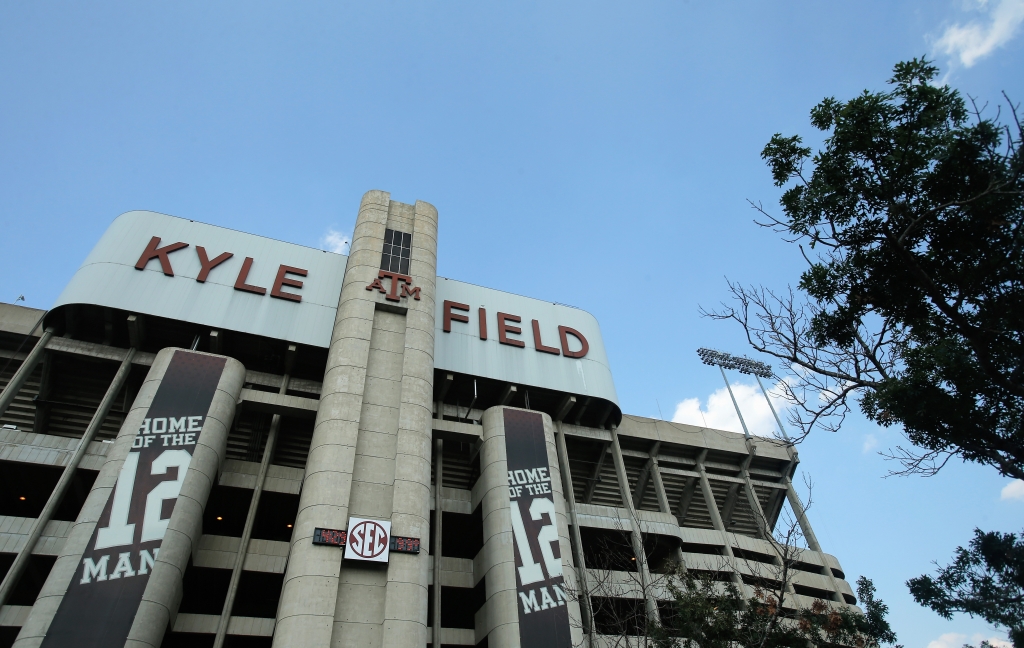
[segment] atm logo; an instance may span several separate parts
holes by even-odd
[[[174,274],[169,255],[184,248],[189,248],[189,243],[177,242],[160,247],[161,238],[153,235],[134,267],[140,271],[145,270],[150,261],[157,259],[165,276],[173,277]],[[270,292],[271,297],[297,302],[301,302],[301,295],[290,292],[285,292],[284,288],[289,287],[297,290],[303,288],[303,282],[286,276],[290,274],[304,277],[308,275],[307,270],[281,264]],[[224,252],[211,259],[204,247],[195,246],[201,269],[195,280],[200,283],[205,283],[211,272],[216,268],[234,256],[232,252]],[[248,276],[254,263],[253,257],[246,257],[234,283],[234,289],[263,296],[267,293],[267,288],[248,284]]]
[[[414,300],[420,301],[420,287],[412,287],[412,277],[395,272],[380,270],[377,277],[373,282],[366,286],[367,291],[376,290],[385,295],[385,300],[397,302],[406,297],[413,297]],[[390,290],[385,289],[382,280],[391,278]]]

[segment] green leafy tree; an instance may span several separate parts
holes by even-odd
[[[884,426],[900,425],[914,447],[896,450],[907,472],[934,472],[953,456],[995,467],[1003,475],[1024,480],[1024,188],[1021,126],[1015,115],[1011,128],[971,110],[956,89],[933,85],[938,69],[923,59],[897,64],[889,92],[867,93],[845,102],[828,97],[811,111],[811,125],[828,134],[816,155],[798,136],[775,135],[763,151],[777,186],[787,188],[781,199],[783,218],[775,218],[758,206],[770,226],[800,245],[808,264],[798,285],[807,298],[731,284],[736,301],[709,316],[741,322],[753,347],[778,359],[789,380],[782,384],[795,407],[793,418],[806,435],[816,424],[838,428],[853,398],[868,418]]]
[[[762,152],[777,186],[784,188],[779,217],[754,204],[765,220],[760,222],[798,245],[808,265],[795,290],[778,291],[729,283],[734,301],[706,315],[740,322],[752,347],[777,359],[786,398],[794,405],[789,416],[805,437],[815,426],[837,431],[854,403],[872,422],[900,428],[911,444],[891,450],[888,457],[902,462],[901,474],[933,474],[954,457],[995,468],[1001,475],[1024,480],[1024,159],[1021,123],[1011,103],[1007,123],[946,85],[936,84],[938,69],[924,58],[896,64],[888,91],[864,93],[845,102],[828,97],[811,110],[811,124],[825,135],[816,154],[797,136],[774,135]],[[1014,543],[999,534],[982,534],[934,579],[923,577],[910,582],[919,601],[946,615],[960,610],[1011,628],[1019,628],[1020,608],[1011,608],[999,586],[1023,582],[1024,564],[998,553]],[[1024,648],[1018,633],[1014,645]]]
[[[975,534],[968,548],[958,547],[952,564],[940,568],[935,577],[925,575],[910,580],[907,584],[916,602],[931,608],[943,617],[950,619],[955,612],[963,612],[980,617],[1009,629],[1010,638],[1016,647],[1024,646],[1024,534],[1019,538],[1013,533],[985,532],[975,528]]]

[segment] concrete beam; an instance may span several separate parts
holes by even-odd
[[[587,505],[591,503],[596,485],[600,479],[602,469],[608,455],[610,443],[606,442],[601,444],[601,449],[593,471],[587,484],[583,503]]]
[[[555,416],[552,417],[554,421],[561,422],[564,418],[572,409],[576,402],[575,396],[570,395],[566,395],[562,400],[557,408]]]
[[[251,410],[302,418],[315,418],[319,403],[319,399],[313,399],[266,392],[253,389],[242,389],[241,402],[245,403],[247,408]]]
[[[144,316],[137,314],[129,314],[127,319],[130,347],[140,350],[145,340],[145,335]]]
[[[509,404],[516,395],[517,393],[517,386],[510,383],[505,385],[498,400],[498,405],[504,406]]]

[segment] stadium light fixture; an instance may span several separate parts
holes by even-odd
[[[765,363],[745,357],[737,356],[724,352],[706,348],[700,348],[696,351],[704,364],[720,367],[724,369],[733,369],[745,374],[752,375],[763,378],[772,378],[774,374],[770,366]]]
[[[784,439],[790,443],[788,435],[772,403],[760,378],[774,378],[774,373],[769,364],[743,356],[739,356],[716,350],[702,347],[696,351],[704,364],[719,367],[747,439],[750,439],[750,435],[725,373],[725,369],[731,369],[739,371],[740,373],[754,376],[770,408]]]

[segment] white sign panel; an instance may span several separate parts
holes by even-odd
[[[136,211],[123,214],[115,219],[63,291],[53,307],[69,304],[91,304],[196,323],[224,330],[237,331],[321,347],[329,347],[347,257],[333,253],[157,213]]]
[[[391,522],[350,517],[348,526],[346,546],[344,555],[344,559],[380,562],[388,562],[390,549]]]
[[[584,310],[483,287],[460,281],[438,277],[436,302],[434,363],[436,368],[505,381],[515,384],[539,387],[601,398],[617,404],[617,396],[600,328],[596,319]]]

